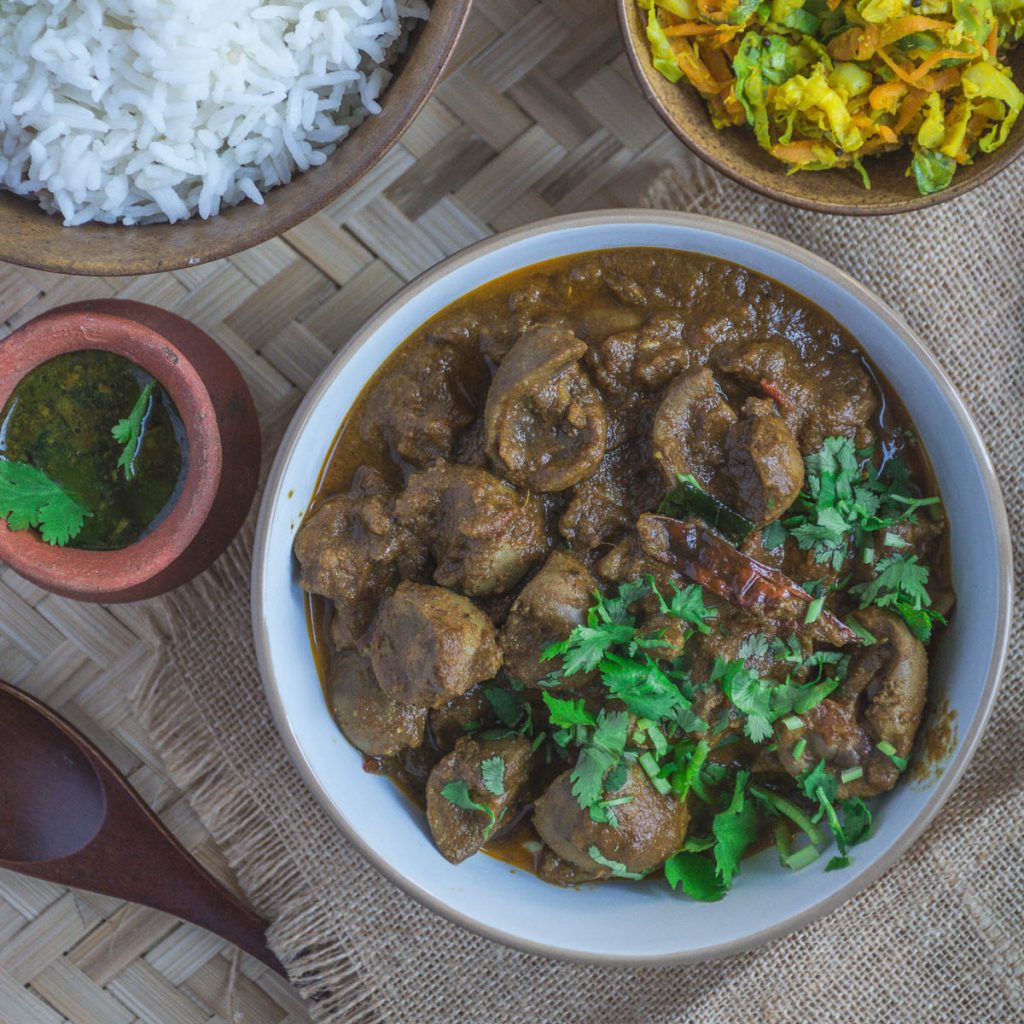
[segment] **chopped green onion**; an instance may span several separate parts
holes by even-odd
[[[666,795],[671,791],[671,787],[667,780],[660,776],[660,766],[652,753],[648,751],[639,756],[638,763],[647,775],[655,789],[661,794]]]
[[[873,645],[878,642],[876,637],[854,618],[845,624],[867,645]]]
[[[769,752],[773,752],[777,751],[778,747],[777,742],[772,742],[765,748]]]
[[[896,548],[909,547],[909,543],[897,534],[888,531],[885,535],[883,543],[885,547]]]
[[[840,777],[841,782],[845,784],[858,780],[863,777],[863,769],[859,765],[841,772]]]
[[[625,795],[620,797],[610,799],[606,799],[601,802],[604,807],[612,807],[632,802],[634,798],[633,795]]]
[[[774,829],[775,842],[779,855],[780,864],[786,867],[786,860],[789,856],[791,852],[791,836],[790,831],[781,818],[775,822]]]
[[[804,727],[805,725],[804,721],[799,716],[791,715],[783,719],[783,725],[790,731],[795,731]]]
[[[862,554],[863,562],[866,564],[870,564],[874,562],[875,556],[875,551],[874,547],[866,546],[863,550]]]
[[[673,788],[681,799],[685,797],[692,788],[704,802],[709,802],[707,795],[704,791],[699,778],[700,771],[711,749],[706,740],[701,739],[691,754],[685,771],[675,774],[673,781]]]
[[[641,730],[637,728],[632,735],[632,742],[638,746],[645,742],[646,738],[645,733]]]
[[[907,768],[908,760],[897,755],[894,747],[887,741],[881,741],[876,745],[878,750],[887,756],[896,766],[902,772]]]
[[[541,842],[534,840],[527,840],[522,845],[530,854],[537,854],[543,849],[543,845]]]
[[[804,622],[808,624],[814,623],[820,616],[823,611],[825,599],[823,594],[810,602],[807,609]]]
[[[752,785],[749,792],[766,803],[770,808],[792,820],[808,837],[813,844],[818,845],[824,843],[824,836],[822,832],[803,811],[790,801],[773,792]]]
[[[646,731],[654,747],[657,756],[662,756],[667,750],[668,745],[664,735],[657,725],[653,723],[646,727]]]
[[[817,860],[820,855],[818,849],[813,845],[807,845],[787,856],[783,861],[785,866],[795,871],[807,866]]]
[[[792,753],[794,758],[797,759],[801,758],[807,745],[807,739],[802,737],[798,741],[794,746]]]

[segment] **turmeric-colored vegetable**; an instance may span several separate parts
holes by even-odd
[[[860,157],[905,146],[912,151],[910,174],[924,195],[948,186],[957,167],[1002,146],[1024,108],[1024,95],[999,57],[1024,36],[1024,0],[947,0],[946,4],[926,3],[919,11],[903,0],[636,0],[649,16],[648,35],[655,67],[673,81],[684,78],[704,96],[716,127],[747,123],[761,145],[789,171],[854,168],[870,186]]]

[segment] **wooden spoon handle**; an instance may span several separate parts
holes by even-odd
[[[0,708],[8,742],[0,746],[0,771],[5,771],[6,787],[0,787],[0,827],[12,828],[2,849],[9,859],[0,858],[0,868],[138,903],[175,915],[223,937],[286,977],[285,970],[265,943],[265,923],[189,854],[101,752],[58,714],[28,695],[0,681]],[[64,801],[54,805],[55,794]]]

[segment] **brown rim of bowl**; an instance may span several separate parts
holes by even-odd
[[[55,310],[32,320],[0,342],[0,365],[5,369],[0,387],[0,410],[22,378],[39,365],[59,355],[90,349],[112,352],[131,361],[156,379],[174,402],[186,432],[188,451],[186,477],[180,494],[164,520],[141,539],[119,550],[99,551],[47,545],[33,530],[11,530],[0,520],[0,561],[43,588],[62,594],[106,595],[114,591],[131,591],[162,572],[184,552],[205,523],[216,498],[224,461],[215,409],[206,388],[194,366],[168,339],[138,322],[106,313]]]
[[[1012,550],[1008,520],[995,469],[975,423],[946,373],[908,325],[865,286],[814,253],[773,235],[729,221],[674,211],[623,209],[563,215],[492,236],[445,259],[409,283],[379,309],[352,337],[344,350],[324,370],[295,413],[280,444],[265,487],[256,528],[251,583],[254,644],[263,685],[275,725],[293,763],[328,816],[380,874],[436,913],[475,933],[525,952],[572,962],[631,967],[660,966],[707,961],[741,953],[798,930],[829,913],[879,879],[920,836],[956,787],[982,736],[996,698],[1009,643],[1013,598]],[[791,258],[839,285],[888,325],[927,368],[963,430],[985,482],[985,492],[996,523],[1000,604],[996,635],[978,711],[922,810],[908,823],[895,843],[851,881],[811,908],[739,940],[692,952],[651,957],[579,953],[532,942],[484,925],[456,911],[397,871],[382,853],[366,843],[320,785],[289,722],[269,671],[269,644],[264,622],[261,582],[272,507],[280,497],[283,471],[299,436],[336,375],[342,371],[368,337],[382,329],[396,307],[457,268],[516,242],[562,228],[607,226],[625,221],[696,228],[760,245],[774,253]]]
[[[747,175],[711,151],[682,127],[651,84],[653,76],[659,74],[653,69],[647,49],[638,45],[631,30],[632,11],[640,9],[635,0],[616,0],[617,13],[625,51],[635,76],[646,98],[672,133],[703,161],[735,182],[770,199],[783,202],[813,212],[847,216],[878,216],[893,215],[926,209],[957,198],[986,183],[1018,158],[1024,151],[1024,123],[1017,126],[1016,139],[1008,140],[1000,150],[984,156],[970,176],[957,179],[945,189],[925,196],[910,191],[906,197],[886,202],[867,204],[825,201],[794,194],[780,185],[788,178],[781,166],[778,172],[779,186],[766,185]],[[673,88],[692,88],[683,81]],[[805,173],[821,174],[838,173],[826,171]]]
[[[462,31],[473,0],[432,0],[430,19],[413,28],[408,46],[395,65],[395,76],[381,97],[382,112],[364,120],[321,166],[296,175],[291,182],[268,191],[261,206],[246,200],[203,222],[197,216],[173,225],[164,223],[130,227],[92,223],[65,229],[59,216],[47,214],[31,199],[0,191],[0,261],[55,273],[103,276],[125,276],[164,272],[194,266],[238,253],[280,235],[324,208],[365,176],[397,142],[438,86]]]

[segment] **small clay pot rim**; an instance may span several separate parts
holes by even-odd
[[[164,388],[176,406],[185,430],[188,447],[188,465],[181,493],[163,521],[149,534],[122,549],[97,551],[47,545],[34,529],[14,531],[0,520],[0,560],[41,587],[66,591],[69,587],[84,595],[128,590],[160,573],[185,551],[206,520],[218,491],[223,459],[215,409],[203,381],[191,363],[170,339],[131,319],[105,313],[56,309],[29,322],[0,342],[0,410],[18,384],[32,369],[61,354],[92,349],[119,354],[147,372]]]

